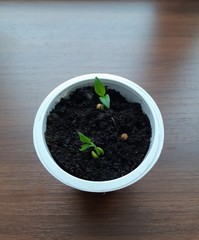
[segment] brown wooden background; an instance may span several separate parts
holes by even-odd
[[[0,239],[5,240],[56,240],[131,240],[199,240],[199,1],[173,1],[0,1]],[[105,194],[90,194],[74,190],[60,183],[47,173],[36,156],[32,141],[32,128],[35,115],[40,103],[52,89],[69,78],[79,75],[94,72],[117,74],[129,78],[147,90],[157,102],[163,115],[165,126],[165,142],[164,149],[158,163],[146,177],[134,185],[117,192]]]

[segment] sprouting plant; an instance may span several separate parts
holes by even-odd
[[[80,132],[78,132],[79,137],[82,144],[81,148],[78,150],[83,151],[84,151],[88,149],[88,148],[92,148],[95,149],[91,151],[91,153],[92,157],[97,159],[98,157],[99,159],[99,156],[104,154],[104,152],[102,148],[96,146],[91,140],[91,139],[86,136]]]
[[[104,106],[101,109],[105,108],[104,107],[105,106],[106,108],[110,109],[110,98],[108,94],[106,92],[105,86],[103,84],[100,79],[96,77],[94,81],[94,89],[96,93],[100,96],[99,98],[102,104],[104,104],[101,106]]]

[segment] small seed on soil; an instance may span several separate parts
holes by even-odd
[[[96,110],[97,109],[103,110],[104,108],[105,107],[101,104],[99,102],[96,106]]]
[[[123,135],[122,133],[120,137],[122,141],[126,141],[128,139],[128,135],[125,133],[123,133]]]

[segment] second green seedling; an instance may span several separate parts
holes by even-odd
[[[80,132],[78,132],[79,137],[81,142],[82,142],[82,147],[78,150],[83,151],[85,151],[90,148],[94,148],[93,149],[91,152],[92,157],[96,159],[100,157],[99,156],[104,154],[104,152],[102,148],[96,146],[91,140],[91,139],[86,136]]]

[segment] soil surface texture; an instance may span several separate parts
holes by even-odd
[[[94,87],[86,87],[77,89],[66,98],[62,98],[60,101],[50,113],[47,118],[47,123],[45,135],[47,145],[52,156],[59,166],[68,173],[79,178],[88,180],[97,181],[112,180],[124,176],[139,166],[143,160],[149,148],[151,136],[151,126],[147,115],[143,113],[140,103],[130,103],[118,92],[112,89],[106,89],[111,99],[111,108],[102,110],[96,109],[96,105],[100,102],[99,97],[94,91]],[[98,159],[94,159],[91,154],[91,147],[82,153],[79,149],[83,146],[79,139],[77,132],[80,132],[92,139],[93,142],[104,150],[104,155],[101,155]],[[129,135],[127,140],[121,140],[122,133]]]

